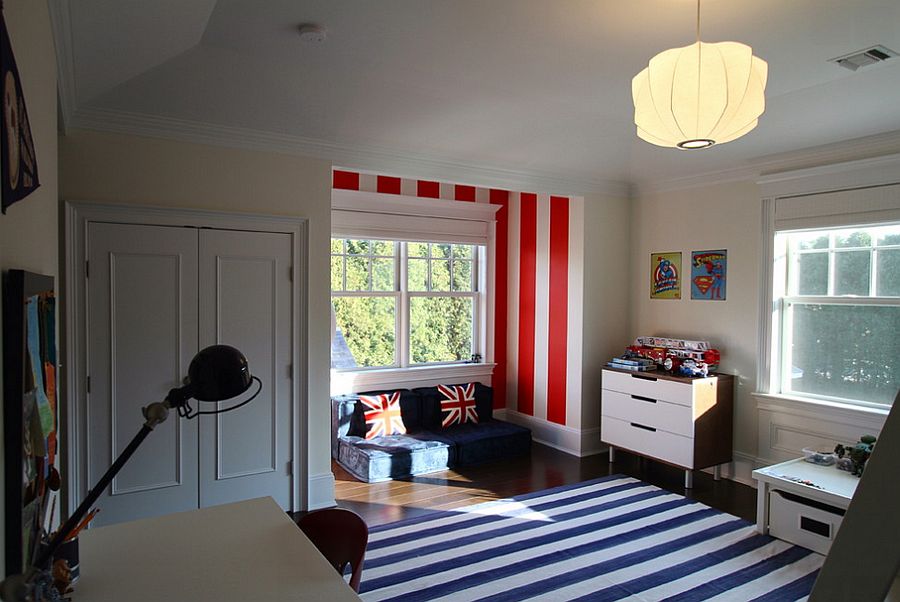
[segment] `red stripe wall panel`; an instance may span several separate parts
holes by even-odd
[[[431,198],[440,199],[440,183],[435,181],[431,181],[417,180],[417,197]]]
[[[569,221],[569,199],[564,197],[550,197],[549,253],[548,361],[547,390],[547,420],[564,426],[566,420],[568,317]]]
[[[508,233],[509,191],[491,189],[489,193],[489,203],[501,206],[496,213],[495,275],[494,294],[495,304],[494,327],[494,361],[496,365],[491,380],[494,391],[494,408],[498,409],[506,407],[507,355],[508,289]]]
[[[383,176],[379,175],[377,178],[377,192],[391,194],[400,194],[401,190],[401,178],[397,177]]]
[[[474,186],[460,185],[455,185],[455,200],[459,201],[474,202],[476,201],[476,189]]]
[[[519,412],[528,415],[534,415],[534,383],[536,283],[537,241],[537,195],[523,192],[520,196],[520,246],[519,269],[518,377],[517,398]]]
[[[356,172],[352,172],[339,170],[333,170],[333,188],[337,189],[354,190],[359,190],[360,186],[360,174]]]

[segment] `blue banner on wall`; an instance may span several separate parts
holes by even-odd
[[[0,194],[2,194],[2,212],[6,213],[7,207],[24,198],[39,186],[39,182],[35,151],[21,83],[5,21],[0,11],[0,92],[2,92],[2,119],[0,119],[0,148]]]

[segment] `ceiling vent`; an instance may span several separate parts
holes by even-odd
[[[899,56],[897,52],[889,49],[884,46],[879,45],[861,51],[828,60],[845,68],[855,71],[862,67],[866,67]]]

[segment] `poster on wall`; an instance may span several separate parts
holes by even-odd
[[[39,185],[36,155],[19,75],[2,11],[0,9],[0,86],[2,94],[2,116],[0,116],[0,181],[0,206],[4,215],[9,206],[25,197],[36,189]]]
[[[666,253],[651,253],[651,271],[650,283],[651,299],[681,299],[681,270],[682,256],[681,252],[668,252]]]
[[[693,251],[691,258],[691,299],[698,300],[726,300],[727,270],[727,250],[712,250],[710,251]]]

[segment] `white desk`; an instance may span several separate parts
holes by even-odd
[[[173,602],[232,601],[277,602],[325,600],[334,601],[359,601],[358,597],[286,514],[270,497],[88,530],[79,536],[80,578],[74,587],[73,602]]]

